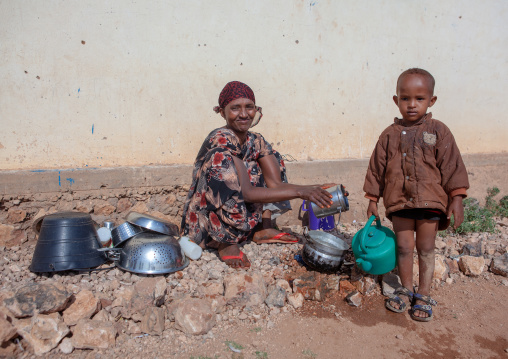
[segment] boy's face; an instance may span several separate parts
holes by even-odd
[[[432,90],[430,86],[430,81],[425,76],[418,74],[408,74],[401,78],[397,87],[397,95],[392,98],[398,107],[403,119],[410,122],[417,122],[427,113],[427,109],[433,106],[437,99],[437,97],[432,95]]]

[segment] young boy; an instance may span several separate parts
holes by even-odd
[[[416,67],[402,72],[397,81],[396,94],[393,98],[403,118],[395,118],[394,123],[382,132],[371,157],[363,188],[366,193],[365,197],[370,200],[367,211],[368,216],[374,215],[378,217],[378,201],[382,196],[387,216],[392,222],[397,239],[399,273],[402,285],[386,303],[388,309],[398,313],[404,312],[407,307],[406,302],[411,305],[410,314],[412,319],[420,321],[429,321],[433,318],[431,305],[437,304],[430,296],[430,289],[435,265],[434,250],[437,231],[447,229],[452,213],[454,217],[454,229],[463,222],[463,199],[469,186],[467,173],[453,136],[448,127],[441,122],[432,118],[432,114],[426,110],[435,104],[437,98],[434,94],[435,80],[429,72]],[[415,242],[418,255],[419,273],[419,284],[417,293],[413,293],[413,255]]]

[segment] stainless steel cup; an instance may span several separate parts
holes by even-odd
[[[348,194],[343,185],[338,185],[325,190],[332,194],[332,200],[333,202],[330,208],[321,208],[314,203],[311,204],[313,212],[316,218],[320,218],[349,210],[349,203],[347,198]]]

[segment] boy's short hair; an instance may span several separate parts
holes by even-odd
[[[426,77],[429,82],[430,89],[432,94],[434,93],[435,81],[434,77],[427,71],[423,69],[419,68],[410,68],[400,74],[397,80],[397,86],[396,91],[397,91],[400,80],[405,76],[411,74],[417,74]]]

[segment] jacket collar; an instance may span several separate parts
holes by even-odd
[[[430,112],[425,115],[417,122],[408,126],[408,124],[406,124],[404,120],[396,117],[394,120],[395,124],[405,127],[411,127],[418,126],[422,124],[429,119],[433,118],[432,117],[432,113]]]

